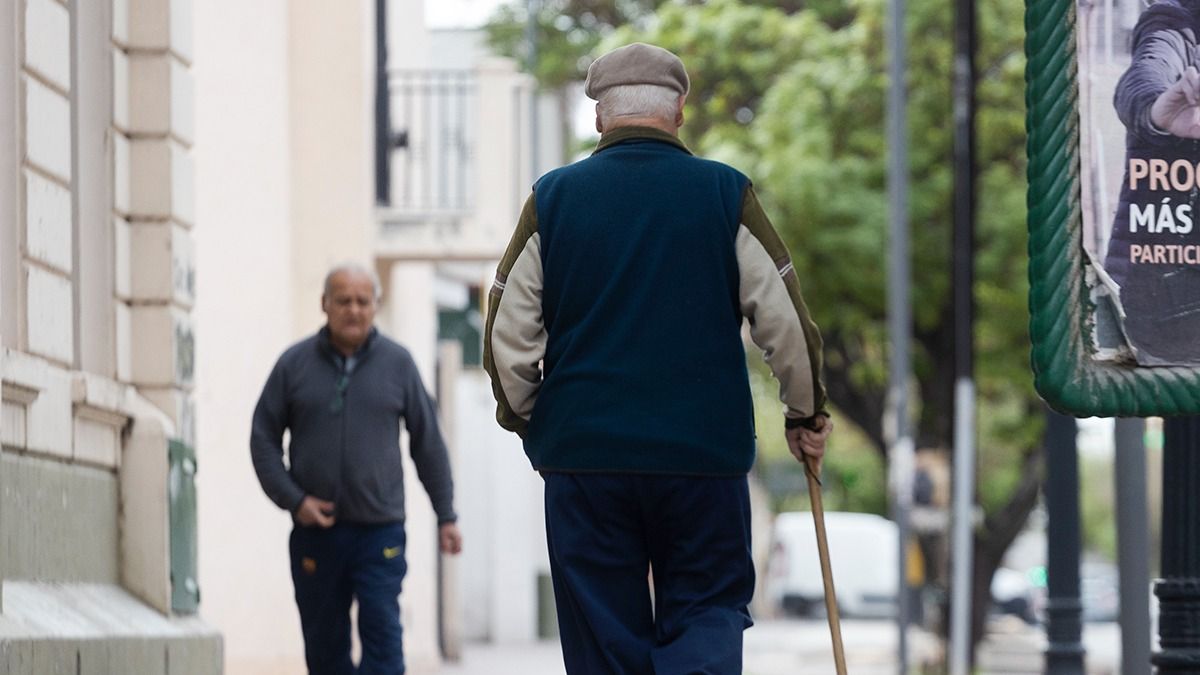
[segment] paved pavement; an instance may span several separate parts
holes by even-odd
[[[745,675],[828,675],[834,671],[827,626],[823,621],[786,620],[761,621],[746,633]],[[447,664],[434,671],[413,675],[564,675],[558,642],[548,641],[530,644],[500,646],[476,644],[466,646],[463,660],[456,664]],[[989,625],[989,636],[981,646],[978,672],[982,675],[1032,675],[1041,673],[1045,643],[1041,629],[1001,618]],[[894,625],[888,621],[845,620],[843,630],[849,672],[859,675],[891,675],[896,672],[896,636]],[[1119,671],[1119,630],[1115,624],[1086,624],[1084,638],[1088,653],[1088,675],[1113,675]],[[914,629],[909,640],[911,671],[915,675],[926,671],[920,666],[940,661],[940,645],[931,635]]]
[[[1040,627],[1032,627],[1011,616],[993,621],[989,626],[989,634],[980,647],[977,660],[980,670],[985,673],[1001,673],[1017,675],[1039,674],[1043,671],[1046,640],[1044,630]],[[1083,639],[1086,653],[1085,661],[1088,675],[1115,675],[1120,672],[1121,633],[1117,623],[1085,623]],[[1146,673],[1151,668],[1147,663]]]
[[[746,633],[744,675],[828,675],[835,671],[827,623],[823,620],[778,620],[760,622]],[[897,634],[894,623],[887,621],[849,620],[842,620],[842,632],[848,671],[858,675],[893,675],[896,671]],[[936,639],[921,630],[911,630],[909,636],[910,663],[933,662],[937,653]]]
[[[555,640],[529,644],[496,646],[475,644],[466,646],[463,660],[456,664],[446,664],[441,669],[436,671],[436,675],[565,675],[559,643]]]
[[[827,675],[834,671],[827,626],[823,621],[782,621],[761,621],[746,633],[745,675]],[[461,663],[444,665],[435,675],[564,675],[558,643],[553,641],[524,645],[501,646],[474,644],[466,647]],[[849,669],[857,675],[894,674],[895,631],[890,621],[843,621],[843,631]],[[933,639],[914,630],[913,641],[913,655],[931,654],[934,647]]]

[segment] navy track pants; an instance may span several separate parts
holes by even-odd
[[[747,608],[752,596],[755,578],[751,554],[749,497],[747,478],[695,477],[652,475],[557,473],[544,473],[547,537],[564,661],[568,675],[735,675],[742,672],[742,632],[752,624]],[[652,574],[653,600],[647,574]]]
[[[305,644],[305,656],[310,675],[401,675],[405,672],[398,599],[406,569],[404,552],[406,543],[403,523],[370,525],[339,522],[329,529],[296,526],[291,534],[290,545],[292,573]],[[358,628],[362,651],[361,663],[356,668],[351,659],[351,631],[350,612],[352,600],[358,601]]]

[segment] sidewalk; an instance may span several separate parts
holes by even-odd
[[[768,620],[760,622],[745,634],[745,675],[828,675],[834,671],[827,626],[822,621]],[[415,675],[564,675],[559,645],[555,640],[534,643],[502,646],[474,643],[465,645],[464,660],[429,671],[410,671]],[[988,675],[1033,675],[1043,672],[1045,639],[1041,628],[1003,619],[991,622],[987,639],[980,645],[978,671]],[[895,661],[896,639],[894,624],[887,621],[846,620],[842,624],[849,670],[856,675],[892,675],[896,670]],[[1120,635],[1116,624],[1085,624],[1085,638],[1089,675],[1114,675],[1118,670]],[[940,662],[940,647],[934,637],[914,628],[910,633],[909,647],[913,673],[923,672],[919,663]]]
[[[990,621],[988,628],[988,635],[978,648],[977,661],[980,671],[984,673],[1000,673],[1018,675],[1037,675],[1043,672],[1045,663],[1046,638],[1043,627],[1030,626],[1011,616]],[[1120,654],[1121,638],[1120,627],[1115,623],[1096,623],[1088,622],[1083,625],[1083,641],[1086,652],[1086,672],[1090,675],[1114,675],[1120,672]]]
[[[558,641],[544,641],[535,643],[516,645],[495,645],[474,643],[465,645],[463,661],[453,664],[447,663],[434,672],[438,675],[565,675],[560,647]],[[425,672],[413,675],[427,675]]]
[[[763,620],[745,633],[744,675],[828,675],[834,671],[828,628],[824,621],[781,621]],[[438,670],[413,675],[565,675],[559,645],[555,640],[521,645],[495,645],[474,643],[465,645],[463,661],[455,664],[445,664]],[[843,623],[848,663],[855,675],[892,675],[895,671],[895,634],[891,622],[851,620]],[[914,629],[910,647],[914,663],[928,657],[936,647],[931,637]]]

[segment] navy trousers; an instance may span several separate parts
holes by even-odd
[[[310,675],[401,675],[405,672],[398,598],[406,568],[404,552],[406,543],[403,523],[370,525],[339,522],[329,529],[296,526],[291,534],[290,545],[292,574],[305,644],[305,656]],[[350,611],[352,600],[358,600],[358,628],[362,651],[361,663],[356,667],[351,660],[351,632]]]
[[[568,675],[735,675],[742,672],[742,632],[752,624],[747,608],[752,596],[755,579],[750,546],[750,513],[747,479],[643,475],[545,473],[546,528],[564,661]],[[650,591],[648,573],[652,574],[653,600]]]

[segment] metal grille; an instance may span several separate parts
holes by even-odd
[[[471,210],[474,204],[476,148],[476,77],[472,72],[456,70],[390,70],[388,74],[388,91],[390,114],[390,205],[398,211],[417,215],[456,214]]]

